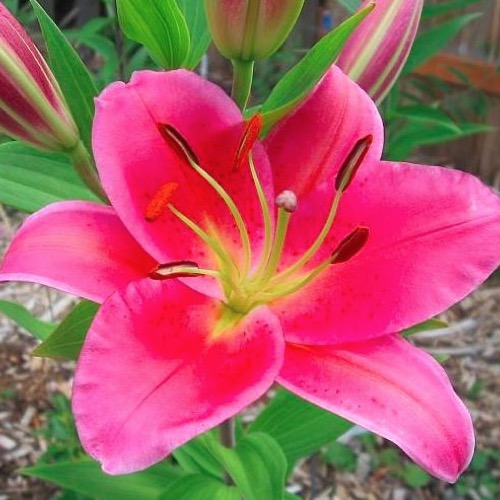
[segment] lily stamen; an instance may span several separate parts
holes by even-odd
[[[300,270],[309,263],[319,250],[329,234],[337,215],[341,199],[345,191],[349,186],[362,163],[367,153],[372,142],[372,136],[367,136],[357,142],[348,155],[337,175],[335,183],[336,191],[330,210],[322,230],[313,243],[300,259],[287,269],[278,275],[277,278],[282,280],[287,278]]]
[[[248,231],[242,216],[239,210],[231,197],[218,181],[217,181],[199,165],[194,154],[183,136],[175,128],[170,125],[163,125],[163,137],[167,136],[170,144],[175,141],[179,150],[183,151],[184,157],[195,171],[213,188],[229,209],[240,234],[244,255],[244,263],[242,277],[246,276],[250,270],[251,262],[251,246]]]
[[[219,272],[212,270],[199,268],[196,262],[190,261],[178,261],[165,264],[160,264],[159,266],[149,273],[149,277],[154,280],[162,280],[187,277],[207,276],[214,277],[219,277]]]

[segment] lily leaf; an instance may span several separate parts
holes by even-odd
[[[434,318],[430,319],[404,330],[400,333],[404,336],[409,336],[420,332],[427,331],[444,328],[448,327],[448,323]]]
[[[93,201],[99,201],[93,193],[84,185],[73,169],[66,156],[60,154],[44,153],[29,147],[19,142],[8,142],[0,146],[0,202],[11,206],[25,212],[32,213],[51,203],[67,199],[79,199]]]
[[[45,341],[34,350],[32,354],[39,357],[64,358],[74,360],[78,358],[80,352],[88,330],[100,305],[84,300],[77,305],[57,327]]]
[[[36,318],[24,307],[18,304],[4,300],[0,300],[0,312],[11,319],[17,324],[25,329],[40,340],[45,340],[56,327],[57,324],[45,322]]]
[[[183,66],[189,69],[193,69],[197,66],[205,52],[207,51],[211,41],[211,37],[208,26],[204,5],[203,1],[181,0],[176,1],[183,14],[189,30],[190,36],[190,45],[189,52],[183,64]]]
[[[190,35],[186,21],[178,4],[172,0],[165,1],[151,0],[117,0],[118,19],[124,34],[129,38],[145,46],[153,59],[160,67],[167,69],[174,69],[182,66],[188,55],[190,47]]]
[[[84,143],[90,152],[91,146],[91,131],[94,114],[94,99],[97,94],[97,89],[87,68],[59,28],[36,0],[30,0],[40,25],[47,49],[50,66],[60,86],[77,125]]]
[[[289,113],[305,98],[324,75],[337,58],[349,37],[359,25],[374,8],[374,3],[369,5],[348,19],[334,30],[320,40],[280,81],[274,88],[260,110],[263,116],[265,133],[269,131],[276,122]]]
[[[51,464],[42,464],[20,470],[22,474],[54,483],[61,487],[95,498],[111,500],[156,500],[168,484],[182,475],[182,471],[178,468],[165,463],[161,463],[142,472],[123,476],[111,476],[104,473],[98,463],[88,458],[84,458],[78,461],[62,462]]]
[[[351,423],[312,404],[284,390],[280,390],[269,404],[259,415],[249,428],[249,432],[263,432],[273,437],[283,450],[290,466],[294,464],[298,459],[309,455],[318,450],[324,445],[337,439],[352,427]]]
[[[226,485],[221,481],[206,476],[195,474],[190,474],[177,479],[165,490],[159,498],[159,500],[190,500],[194,499],[199,500],[241,500],[241,495],[235,487]]]

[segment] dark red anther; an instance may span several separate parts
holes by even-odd
[[[158,124],[158,129],[162,137],[165,141],[174,151],[180,160],[199,164],[198,158],[186,139],[176,128],[169,124]]]
[[[191,268],[198,269],[199,267],[197,263],[192,261],[175,261],[168,263],[159,265],[153,270],[149,273],[149,277],[154,280],[162,280],[186,277],[196,277],[200,275],[196,273],[192,273],[184,271],[178,271],[178,269],[183,268]]]
[[[373,135],[369,135],[357,141],[345,160],[338,173],[335,180],[335,188],[344,192],[350,185],[362,163],[373,141]]]
[[[263,119],[261,114],[257,113],[248,120],[246,122],[244,132],[239,144],[233,165],[233,171],[238,171],[244,163],[246,159],[260,135],[263,125]]]
[[[171,199],[173,194],[178,188],[178,184],[174,182],[167,182],[159,188],[159,189],[148,204],[145,213],[145,217],[148,222],[154,222],[163,214],[167,207]]]
[[[332,254],[332,264],[337,264],[346,262],[359,253],[366,244],[369,237],[369,229],[366,227],[360,226],[353,231],[346,237],[342,240],[336,249]]]

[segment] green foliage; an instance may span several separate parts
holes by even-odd
[[[85,454],[80,444],[71,411],[70,401],[62,393],[54,393],[50,399],[52,409],[46,412],[46,425],[36,433],[42,436],[47,444],[47,449],[38,461],[38,465],[77,460],[84,458]]]
[[[342,48],[354,30],[373,9],[372,3],[361,11],[352,16],[338,27],[320,40],[279,82],[265,101],[260,110],[263,116],[266,132],[279,120],[289,113],[305,98],[324,75],[337,58]]]
[[[161,493],[170,482],[178,478],[182,473],[178,468],[166,463],[161,463],[142,472],[124,476],[111,476],[104,473],[97,462],[86,458],[82,458],[77,460],[47,464],[40,464],[33,467],[22,469],[21,474],[49,481],[61,487],[85,494],[95,498],[110,500],[149,500],[158,499]]]
[[[404,330],[400,333],[404,336],[409,336],[420,332],[433,330],[442,328],[446,328],[448,325],[447,323],[438,319],[432,318],[407,329]]]
[[[94,194],[88,190],[74,171],[66,156],[58,154],[46,153],[41,152],[17,142],[8,142],[0,145],[0,202],[11,206],[19,210],[30,213],[38,210],[51,203],[67,199],[77,199],[98,201]]]
[[[218,481],[206,476],[194,474],[190,474],[173,481],[167,489],[160,495],[159,500],[190,500],[194,499],[199,500],[241,500],[241,496],[236,487],[226,485],[222,481]]]
[[[476,451],[469,469],[462,475],[454,487],[457,494],[470,498],[476,498],[482,500],[495,500],[499,498],[500,494],[500,484],[499,480],[500,462],[500,450],[496,449],[475,450]]]
[[[357,454],[348,446],[338,442],[334,442],[328,446],[328,447],[322,455],[324,461],[332,465],[336,468],[344,471],[353,472],[356,470],[357,460]]]
[[[50,66],[62,90],[87,149],[91,149],[91,130],[94,113],[94,99],[98,93],[87,68],[61,31],[39,4],[36,0],[30,0],[39,22],[46,45]]]
[[[414,43],[411,51],[403,70],[403,74],[408,74],[410,73],[440,50],[444,48],[462,29],[472,21],[478,18],[482,14],[478,13],[472,13],[454,18],[436,25],[419,34]]]
[[[127,37],[138,42],[146,47],[151,56],[160,67],[167,69],[173,69],[181,67],[188,56],[190,47],[190,37],[188,28],[182,12],[175,1],[139,0],[117,0],[118,16],[121,28]]]
[[[287,461],[278,443],[269,435],[261,433],[252,433],[239,441],[234,449],[225,448],[219,445],[214,448],[214,455],[224,467],[245,500],[279,500],[283,498],[287,466]]]
[[[36,318],[25,308],[21,305],[4,300],[0,300],[0,312],[8,317],[17,324],[28,331],[38,339],[43,340],[47,338],[57,325],[45,322]]]
[[[77,359],[84,342],[88,330],[99,308],[99,305],[85,300],[77,305],[57,327],[46,340],[33,351],[33,356],[56,358],[64,358],[73,360]]]
[[[280,390],[277,394],[251,425],[248,431],[253,432],[266,433],[275,439],[282,448],[290,467],[299,459],[317,451],[323,446],[335,440],[347,431],[353,425],[345,420],[303,400],[285,390]]]
[[[203,1],[181,0],[176,1],[183,14],[189,30],[190,40],[189,51],[185,60],[182,65],[189,69],[195,68],[210,45],[211,39],[205,12]]]

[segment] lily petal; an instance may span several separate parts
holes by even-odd
[[[144,280],[132,284],[122,293],[113,294],[103,305],[90,330],[78,363],[73,394],[73,409],[80,438],[86,450],[103,464],[103,469],[110,474],[127,473],[143,469],[162,459],[174,449],[199,434],[221,423],[264,394],[271,385],[282,365],[284,345],[280,324],[274,315],[266,308],[256,309],[231,330],[214,338],[213,329],[221,313],[222,303],[196,292],[176,280],[161,282]]]
[[[171,204],[206,230],[215,225],[237,259],[241,250],[240,236],[229,210],[214,190],[190,165],[171,139],[162,134],[166,125],[173,128],[185,142],[202,167],[224,187],[239,207],[249,230],[252,243],[258,248],[263,238],[261,209],[248,166],[234,169],[234,162],[244,129],[243,117],[232,100],[217,86],[190,72],[179,70],[167,72],[143,71],[136,73],[129,84],[117,83],[107,88],[97,100],[97,112],[93,130],[94,151],[103,186],[118,214],[130,231],[149,253],[160,262],[183,260],[196,261],[200,266],[211,267],[215,259],[196,235],[170,211],[167,205]],[[272,200],[272,178],[267,158],[261,145],[257,144],[254,149],[255,161],[265,191]],[[152,219],[147,221],[146,212],[157,196],[165,192],[165,186],[169,196],[161,201],[160,208]]]
[[[284,366],[278,380],[287,389],[319,406],[336,413],[392,441],[402,448],[414,461],[437,477],[449,482],[454,482],[471,461],[474,447],[474,437],[471,418],[466,408],[454,392],[445,372],[431,356],[397,336],[386,336],[382,338],[356,344],[349,344],[332,347],[287,346]]]
[[[463,298],[485,280],[499,266],[500,226],[500,198],[473,176],[452,169],[408,164],[383,162],[363,165],[341,202],[338,217],[329,239],[322,247],[332,253],[341,240],[358,226],[369,228],[369,239],[359,253],[345,263],[332,265],[323,275],[301,291],[273,305],[282,322],[288,341],[311,344],[328,344],[356,341],[402,330],[440,313]],[[297,228],[294,234],[292,226],[286,244],[288,258],[302,254],[309,234],[314,207],[323,201],[317,192],[310,195],[293,215]]]
[[[156,265],[155,261],[141,249],[122,224],[112,208],[88,202],[56,202],[28,218],[16,235],[6,253],[0,269],[0,281],[23,281],[41,283],[101,303],[116,290],[123,288],[130,282],[145,277]]]
[[[379,160],[382,154],[384,134],[382,120],[375,105],[366,93],[337,67],[333,66],[313,92],[298,109],[274,128],[264,143],[273,168],[275,183],[275,191],[292,190],[300,197],[326,180],[334,178],[356,141],[367,136],[374,137],[366,161]]]

